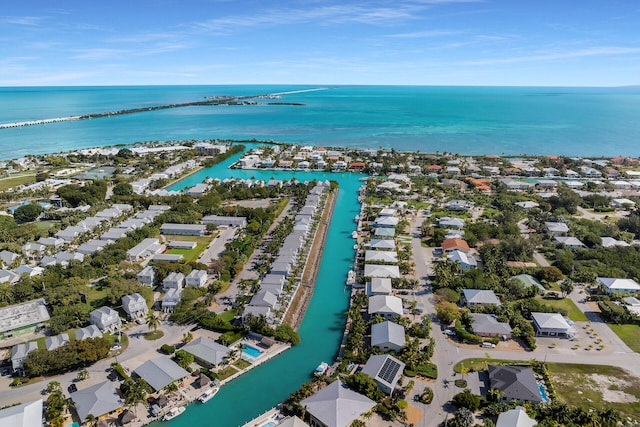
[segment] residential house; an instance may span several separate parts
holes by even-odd
[[[545,289],[538,279],[528,274],[522,274],[511,277],[509,281],[517,281],[522,284],[526,288],[533,286],[537,287],[537,293],[544,293]]]
[[[215,367],[220,365],[225,362],[230,352],[230,348],[220,344],[206,337],[200,337],[184,345],[182,348],[185,352],[192,354],[199,363],[207,367]]]
[[[260,289],[257,293],[254,294],[250,301],[250,306],[266,307],[275,308],[277,304],[278,300],[278,296],[268,290],[264,289]]]
[[[76,340],[82,341],[83,340],[93,338],[98,338],[102,337],[102,333],[97,326],[93,325],[89,325],[89,326],[82,328],[76,330]]]
[[[207,271],[203,270],[198,270],[194,269],[187,275],[185,281],[187,286],[199,287],[203,287],[207,284],[208,276]]]
[[[371,410],[376,404],[376,402],[363,395],[351,390],[338,379],[309,397],[301,401],[300,404],[310,416],[311,420],[311,425],[315,427],[347,427],[351,425],[354,420],[359,419],[361,415]]]
[[[576,334],[576,329],[571,325],[567,321],[560,313],[540,313],[532,312],[531,315],[534,327],[537,336],[548,336],[571,337]]]
[[[535,202],[531,201],[524,201],[522,202],[516,202],[515,205],[523,208],[524,209],[529,210],[533,208],[539,207],[539,204]]]
[[[371,326],[371,346],[379,348],[383,352],[393,351],[398,352],[402,350],[406,343],[405,334],[405,330],[403,326],[389,321],[385,321],[380,323],[376,323]]]
[[[171,312],[177,305],[180,301],[181,298],[182,288],[170,288],[164,295],[162,299],[161,307],[164,312]]]
[[[22,303],[10,305],[4,307],[0,307],[0,339],[26,334],[32,333],[43,326],[46,321],[50,318],[44,298],[40,298]]]
[[[52,336],[45,338],[45,346],[48,351],[52,351],[67,344],[69,341],[69,334],[63,333],[58,335]]]
[[[246,217],[222,216],[214,215],[210,215],[202,218],[202,223],[206,225],[212,224],[218,226],[243,227],[247,225]]]
[[[441,246],[444,252],[459,251],[466,253],[470,251],[467,241],[457,238],[453,238],[451,239],[446,239],[442,242]]]
[[[546,222],[545,224],[547,228],[548,231],[554,236],[564,236],[569,232],[569,228],[567,224],[566,223],[556,222]]]
[[[374,235],[376,238],[381,239],[393,239],[395,236],[395,228],[387,228],[377,227],[379,228],[375,228]]]
[[[372,239],[369,243],[369,248],[376,250],[395,250],[395,241],[393,240],[381,239]]]
[[[23,245],[21,249],[24,256],[30,259],[37,259],[44,255],[46,248],[44,245],[38,243],[30,242]]]
[[[506,339],[511,339],[512,335],[512,329],[508,323],[498,321],[495,315],[479,313],[471,313],[471,315],[473,322],[471,326],[474,334],[483,337],[500,337]]]
[[[392,287],[391,278],[386,278],[374,277],[367,283],[366,292],[368,296],[379,295],[390,295],[392,291]]]
[[[462,270],[468,270],[477,268],[477,262],[475,258],[471,255],[459,250],[455,250],[448,253],[447,256],[449,259],[458,264],[459,268]]]
[[[487,307],[493,305],[502,305],[499,299],[492,290],[472,289],[463,289],[463,296],[462,300],[466,306],[470,308],[476,306],[482,306]]]
[[[145,298],[138,293],[135,293],[131,295],[126,295],[121,298],[123,310],[127,313],[130,319],[145,318],[148,312],[147,304]]]
[[[397,278],[401,278],[399,267],[395,265],[365,264],[364,271],[364,276],[367,277]]]
[[[11,361],[13,372],[19,373],[24,371],[23,362],[27,357],[29,353],[33,351],[38,349],[37,342],[31,340],[30,342],[18,344],[13,346],[11,352]]]
[[[10,427],[43,427],[43,399],[39,399],[32,402],[10,406],[0,410],[0,425]]]
[[[154,268],[150,266],[146,266],[142,271],[137,274],[137,278],[139,283],[144,286],[152,287],[155,283],[155,272]]]
[[[502,391],[504,400],[513,400],[528,401],[534,403],[541,403],[542,399],[534,373],[530,367],[516,366],[507,365],[503,366],[489,365],[488,367],[490,384],[491,388]]]
[[[367,250],[365,253],[365,262],[375,262],[394,263],[398,263],[398,256],[396,252],[390,251],[381,251]]]
[[[103,332],[107,331],[112,333],[119,329],[121,325],[121,320],[118,312],[111,308],[106,306],[104,306],[90,312],[90,320],[91,324],[95,325]]]
[[[633,201],[626,198],[616,198],[611,201],[611,206],[615,208],[616,209],[630,209],[634,208],[636,204]]]
[[[453,217],[441,217],[438,222],[438,226],[444,228],[449,228],[454,229],[461,230],[465,227],[466,223],[464,219]]]
[[[388,320],[392,320],[403,315],[403,311],[402,300],[398,297],[387,295],[374,295],[369,298],[368,309],[368,314],[371,316],[380,315]]]
[[[630,246],[627,242],[620,240],[615,239],[611,237],[602,237],[602,243],[601,243],[604,248],[615,247],[617,246],[622,247],[626,247]]]
[[[516,406],[515,408],[499,414],[496,424],[496,427],[533,427],[537,425],[535,419],[529,417],[524,408],[520,406]]]
[[[204,236],[206,232],[206,226],[198,224],[186,224],[164,223],[160,229],[160,233],[164,235],[174,235],[197,236]]]
[[[143,260],[153,255],[161,253],[166,249],[165,245],[160,243],[160,241],[156,238],[147,238],[132,248],[127,251],[126,257],[127,261],[134,262]]]
[[[15,262],[19,259],[19,255],[16,253],[7,250],[3,250],[1,251],[0,252],[0,260],[4,265],[5,266],[9,268],[13,266],[14,262]]]
[[[617,293],[634,293],[640,291],[640,285],[636,281],[632,279],[622,278],[615,278],[597,277],[597,283],[603,287],[608,294]]]
[[[369,357],[361,372],[366,374],[373,378],[381,390],[388,395],[392,394],[404,370],[405,364],[394,357],[387,354],[385,355],[373,355]]]
[[[163,281],[163,290],[174,289],[183,289],[185,281],[185,276],[182,272],[173,272],[169,273]]]
[[[74,404],[75,410],[81,420],[86,420],[88,415],[92,415],[97,419],[116,411],[123,407],[124,403],[121,399],[112,382],[106,381],[88,387],[84,389],[71,393],[70,397]]]
[[[558,243],[563,245],[571,249],[576,249],[585,248],[586,246],[578,239],[574,237],[560,236],[554,236],[554,240]]]

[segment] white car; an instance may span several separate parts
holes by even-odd
[[[456,335],[457,334],[453,331],[449,329],[445,329],[443,332],[445,335],[452,336]]]

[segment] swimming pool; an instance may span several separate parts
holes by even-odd
[[[259,426],[262,427],[275,427],[277,424],[273,421],[268,421],[268,422],[261,425]]]
[[[246,355],[253,359],[256,359],[262,355],[262,351],[254,347],[247,344],[242,344],[242,352]]]
[[[543,402],[547,402],[549,401],[544,385],[540,383],[538,383],[538,387],[541,398]]]

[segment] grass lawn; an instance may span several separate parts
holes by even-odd
[[[233,362],[233,365],[238,368],[238,369],[243,370],[251,366],[251,363],[245,360],[240,358]]]
[[[235,310],[231,309],[226,311],[225,311],[220,314],[223,320],[230,322],[236,317],[237,313]]]
[[[612,408],[620,412],[624,416],[636,420],[640,419],[640,380],[619,367],[595,365],[561,364],[547,363],[548,371],[559,398],[567,404],[578,406],[588,410],[592,408],[600,411],[608,408]]]
[[[217,372],[217,375],[219,380],[223,380],[239,372],[234,366],[229,365],[222,369]]]
[[[589,321],[585,315],[575,304],[570,298],[558,299],[545,299],[541,297],[536,297],[545,304],[555,308],[560,308],[566,310],[568,314],[569,319],[576,321]]]
[[[621,340],[635,352],[640,353],[640,325],[630,325],[632,324],[625,325],[607,324]]]
[[[520,364],[518,365],[528,364],[527,362],[511,360],[504,359],[482,358],[469,358],[471,359],[466,359],[459,362],[453,367],[454,372],[461,373],[463,367],[468,368],[468,372],[476,372],[486,370],[488,364],[497,365]]]
[[[212,240],[213,236],[168,236],[169,240],[187,241],[191,241],[196,242],[196,247],[192,249],[170,249],[165,252],[168,254],[179,254],[183,255],[185,262],[189,262],[195,260],[206,248]]]
[[[35,182],[35,175],[21,175],[19,176],[6,178],[4,179],[0,179],[0,191],[5,191],[10,188],[17,187],[15,186],[27,184]]]
[[[44,231],[49,230],[52,226],[53,228],[54,223],[50,221],[36,221],[35,224],[39,232],[40,231]]]
[[[82,291],[86,295],[87,301],[93,308],[94,306],[93,302],[97,301],[101,301],[106,297],[108,293],[108,289],[99,289],[95,286],[88,286]]]
[[[156,340],[159,339],[164,336],[164,332],[160,330],[156,330],[158,331],[153,331],[145,333],[144,335],[144,339],[152,341],[152,340]]]

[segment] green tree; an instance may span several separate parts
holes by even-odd
[[[114,195],[122,196],[126,196],[134,194],[133,193],[133,188],[131,184],[127,183],[119,183],[114,186],[112,191]]]
[[[459,393],[454,396],[452,400],[453,404],[459,408],[464,408],[468,409],[473,412],[477,411],[480,407],[480,397],[472,393],[469,389],[465,389],[464,391]]]
[[[453,303],[445,301],[442,301],[436,304],[436,312],[439,319],[445,324],[449,324],[459,318],[460,314],[458,307]]]
[[[566,279],[560,283],[560,289],[563,293],[563,297],[565,297],[572,292],[574,288],[574,284],[572,280],[568,278]]]
[[[43,210],[42,206],[36,203],[31,203],[18,207],[14,212],[14,219],[19,223],[31,222],[37,219]]]
[[[145,321],[146,319],[146,324],[149,329],[153,329],[154,333],[156,331],[160,325],[160,318],[152,311],[150,311],[147,315]]]

